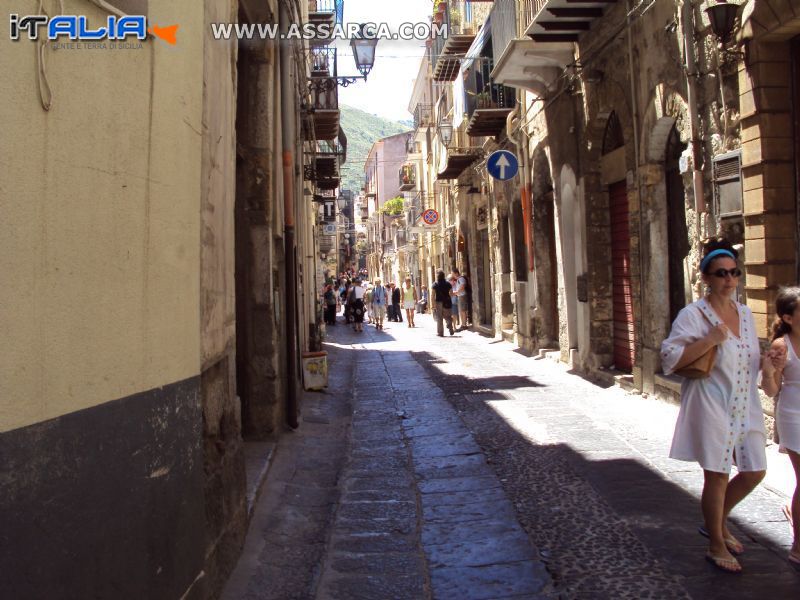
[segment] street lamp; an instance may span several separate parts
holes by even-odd
[[[445,147],[449,148],[452,138],[453,128],[452,124],[448,121],[441,121],[438,126],[438,132],[442,142]]]
[[[344,208],[345,210],[347,203],[347,198],[341,195],[337,198],[336,203],[338,208],[340,212],[344,211]]]
[[[358,35],[352,38],[350,43],[357,69],[365,79],[373,67],[375,60],[375,52],[377,43],[377,39],[374,35],[369,37],[365,37],[365,27],[362,23]]]
[[[729,3],[724,0],[720,0],[714,5],[706,8],[705,11],[709,19],[712,30],[717,37],[722,43],[723,47],[727,46],[728,39],[733,31],[737,14],[739,7],[738,5]]]

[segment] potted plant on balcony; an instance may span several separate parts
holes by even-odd
[[[380,211],[383,214],[390,217],[398,217],[402,216],[404,204],[404,199],[401,195],[386,201]]]
[[[450,24],[454,29],[460,28],[462,20],[460,11],[459,12],[454,8],[450,10],[449,16]]]

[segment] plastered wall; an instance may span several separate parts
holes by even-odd
[[[46,49],[46,70],[53,93],[52,110],[44,112],[37,91],[35,43],[28,40],[13,42],[0,36],[0,69],[6,83],[0,90],[0,244],[0,333],[4,346],[0,363],[0,433],[199,374],[199,269],[203,3],[190,0],[150,1],[150,23],[180,25],[175,47],[155,38],[146,41],[141,49]],[[87,2],[66,2],[66,11],[87,14],[93,26],[105,20],[106,14]],[[38,1],[16,2],[19,13],[35,13]],[[47,6],[52,15],[58,6]]]

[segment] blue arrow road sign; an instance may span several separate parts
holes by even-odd
[[[518,173],[518,160],[514,154],[506,150],[497,150],[490,155],[487,161],[487,169],[490,175],[494,178],[503,181],[513,178]]]

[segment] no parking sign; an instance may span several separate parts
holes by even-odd
[[[433,225],[437,223],[439,219],[439,214],[436,210],[432,209],[428,209],[423,212],[422,217],[423,221],[428,225]]]

